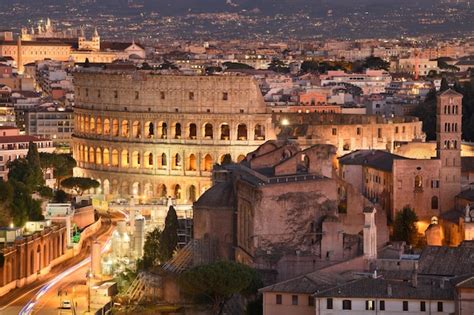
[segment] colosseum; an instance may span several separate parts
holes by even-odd
[[[304,148],[319,143],[335,144],[340,155],[359,149],[381,149],[393,152],[400,144],[425,141],[420,121],[411,117],[385,118],[367,115],[324,114],[318,113],[272,113],[272,107],[265,104],[258,85],[253,77],[242,75],[219,75],[209,76],[187,75],[167,75],[141,70],[119,70],[92,68],[84,68],[77,71],[74,78],[76,98],[75,111],[75,123],[77,127],[73,137],[73,154],[79,165],[75,175],[96,178],[101,184],[100,192],[109,199],[133,196],[141,200],[171,196],[180,204],[191,204],[211,185],[211,173],[214,163],[221,163],[225,155],[230,154],[233,161],[239,161],[265,141],[280,138],[295,139]]]
[[[133,196],[143,199],[171,196],[179,203],[192,203],[211,185],[211,171],[214,164],[222,162],[224,156],[229,153],[233,161],[240,161],[249,152],[255,149],[266,140],[275,138],[271,124],[272,120],[256,82],[252,77],[235,75],[207,76],[163,75],[139,70],[104,70],[86,68],[76,71],[74,78],[76,99],[75,104],[75,117],[76,127],[73,143],[73,153],[79,167],[76,175],[91,177],[101,182],[101,193],[110,198],[118,196],[127,197]]]

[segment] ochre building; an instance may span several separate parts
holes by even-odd
[[[258,86],[252,77],[235,75],[207,76],[163,75],[139,70],[107,70],[90,68],[80,70],[74,74],[76,99],[75,114],[76,129],[73,138],[73,152],[78,164],[77,175],[91,177],[101,182],[101,192],[110,198],[118,196],[127,197],[132,196],[143,199],[172,196],[180,203],[194,202],[211,184],[211,172],[214,164],[222,162],[225,155],[230,154],[233,161],[241,161],[249,151],[253,151],[266,140],[274,138],[271,115],[267,110]]]

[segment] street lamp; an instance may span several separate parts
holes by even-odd
[[[91,295],[91,281],[94,276],[94,275],[91,269],[89,268],[86,274],[86,277],[88,281],[88,313],[90,313]]]

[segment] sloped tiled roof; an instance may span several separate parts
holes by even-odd
[[[419,267],[418,272],[425,275],[448,276],[456,276],[468,274],[474,274],[474,247],[464,246],[453,247],[441,246],[427,246],[422,252],[419,261]]]

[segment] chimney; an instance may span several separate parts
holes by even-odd
[[[392,288],[391,284],[388,284],[387,287],[387,293],[388,297],[391,297],[392,295]]]

